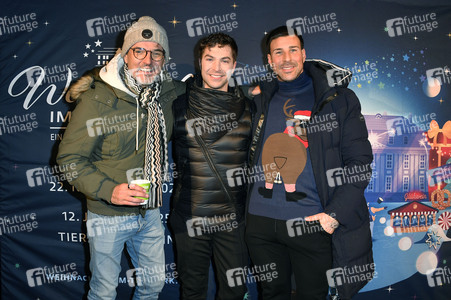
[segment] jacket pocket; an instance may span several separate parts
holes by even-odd
[[[117,132],[113,133],[105,136],[104,137],[101,147],[102,159],[108,158],[112,158],[115,156],[116,152],[120,150],[119,140],[119,136]]]

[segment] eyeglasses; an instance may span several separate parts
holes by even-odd
[[[131,48],[131,49],[133,52],[134,57],[139,60],[142,60],[146,58],[148,52],[150,52],[152,60],[157,61],[161,61],[164,57],[164,51],[160,50],[155,50],[153,51],[144,49],[144,48],[137,47],[135,48]]]

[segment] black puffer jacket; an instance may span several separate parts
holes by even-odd
[[[238,221],[244,219],[246,195],[246,187],[244,179],[230,178],[234,174],[240,174],[240,168],[246,168],[251,135],[251,124],[250,101],[245,98],[241,89],[237,87],[226,92],[202,88],[200,86],[201,79],[197,78],[196,82],[189,83],[186,96],[178,98],[173,104],[174,112],[173,153],[177,173],[173,195],[173,211],[184,220],[196,217],[209,217],[220,216],[235,213]]]

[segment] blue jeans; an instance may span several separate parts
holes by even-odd
[[[136,286],[133,300],[148,299],[158,299],[158,295],[164,286],[165,272],[164,241],[164,229],[161,222],[159,208],[146,211],[145,219],[141,215],[121,216],[111,216],[99,215],[89,211],[87,220],[88,236],[91,257],[90,262],[91,278],[88,300],[104,300],[116,298],[116,289],[121,268],[121,258],[125,243],[135,269],[127,270],[127,280],[130,286]]]

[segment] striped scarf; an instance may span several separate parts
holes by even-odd
[[[161,83],[160,76],[156,76],[155,81],[147,86],[140,86],[131,75],[126,64],[120,71],[121,77],[125,84],[133,93],[137,95],[141,107],[147,109],[148,115],[147,120],[146,143],[145,152],[144,173],[145,179],[150,180],[149,201],[143,208],[154,208],[162,206],[162,188],[168,169],[168,158],[167,141],[165,121],[164,115],[158,100],[161,90]]]

